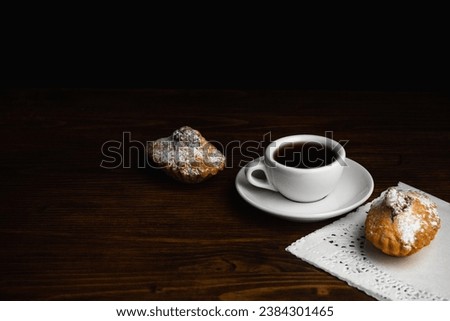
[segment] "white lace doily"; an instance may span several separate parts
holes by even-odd
[[[450,261],[450,204],[431,195],[427,194],[437,205],[439,215],[441,219],[441,228],[437,235],[430,245],[414,255],[400,258],[387,256],[367,242],[364,235],[364,224],[367,212],[370,208],[371,203],[366,204],[339,220],[298,240],[289,246],[286,250],[303,260],[345,281],[350,285],[355,287],[380,300],[450,300],[450,277],[449,273]],[[398,186],[404,189],[419,190],[415,188],[400,182]]]

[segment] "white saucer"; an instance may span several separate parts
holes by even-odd
[[[238,192],[246,201],[257,208],[266,212],[288,220],[308,222],[323,220],[341,215],[351,211],[365,202],[373,192],[374,186],[373,178],[365,168],[356,162],[347,158],[346,161],[348,166],[344,168],[342,176],[335,190],[325,198],[319,201],[310,203],[299,203],[289,200],[278,193],[264,189],[258,188],[250,184],[247,180],[245,173],[245,167],[241,168],[236,178],[235,184]]]

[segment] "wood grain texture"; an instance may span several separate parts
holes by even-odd
[[[323,134],[332,130],[336,140],[348,140],[347,155],[367,168],[375,179],[375,190],[371,199],[388,187],[402,181],[431,193],[445,200],[450,200],[450,170],[448,165],[450,131],[447,113],[450,103],[449,95],[439,93],[353,92],[198,90],[158,90],[31,89],[0,91],[0,130],[3,141],[0,160],[0,299],[5,300],[370,300],[370,297],[328,274],[301,261],[285,251],[285,246],[334,220],[313,223],[291,223],[265,214],[241,200],[234,187],[234,180],[243,157],[236,151],[227,153],[228,168],[212,179],[199,185],[184,185],[172,180],[158,170],[138,167],[137,152],[131,152],[130,168],[105,169],[100,167],[102,158],[101,145],[108,140],[121,140],[124,132],[129,132],[132,139],[144,142],[169,135],[176,128],[187,124],[201,131],[204,136],[225,146],[232,141],[259,141],[270,131],[272,139],[295,133]]]

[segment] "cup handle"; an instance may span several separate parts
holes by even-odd
[[[272,191],[279,192],[278,191],[271,183],[268,179],[268,174],[265,163],[264,162],[264,158],[262,157],[258,159],[253,161],[247,165],[246,170],[246,176],[248,181],[253,185],[260,188],[267,189]],[[266,179],[258,178],[252,175],[254,171],[259,171],[257,170],[263,171],[265,175]]]

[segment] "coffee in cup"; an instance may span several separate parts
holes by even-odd
[[[280,193],[288,199],[298,202],[312,202],[317,201],[325,197],[334,190],[339,180],[346,165],[345,161],[346,155],[345,151],[342,145],[335,141],[326,137],[314,135],[294,135],[281,138],[271,143],[265,150],[264,157],[253,163],[249,164],[246,170],[246,175],[249,182],[256,187],[272,190]],[[265,179],[252,175],[256,171],[263,171],[265,175]]]

